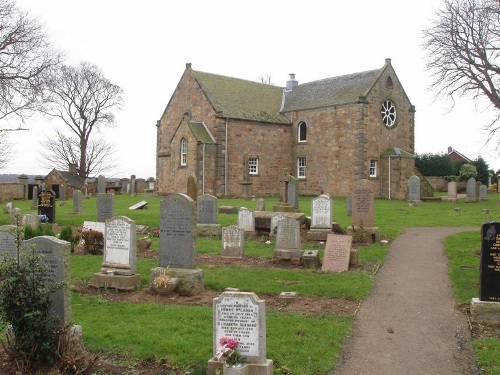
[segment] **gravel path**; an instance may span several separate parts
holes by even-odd
[[[347,340],[342,351],[339,366],[331,375],[369,374],[374,375],[416,375],[423,374],[436,375],[479,374],[470,340],[470,334],[466,317],[455,308],[452,290],[447,274],[447,258],[444,252],[443,241],[447,236],[466,230],[479,230],[479,228],[409,228],[390,245],[387,257],[376,276],[375,284],[371,294],[362,304],[356,316],[352,334]]]

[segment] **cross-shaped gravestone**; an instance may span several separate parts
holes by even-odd
[[[281,173],[279,177],[280,187],[280,203],[287,203],[288,191],[288,184],[290,180],[290,175],[287,168],[285,168],[283,172],[284,173]]]

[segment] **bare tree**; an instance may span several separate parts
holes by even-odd
[[[120,109],[123,102],[122,96],[123,90],[108,80],[97,66],[87,62],[83,62],[77,68],[63,65],[53,80],[50,89],[52,94],[51,101],[51,106],[45,113],[51,116],[61,119],[73,134],[77,137],[79,154],[77,163],[79,176],[86,179],[91,171],[88,165],[94,156],[94,168],[97,160],[105,155],[101,153],[91,155],[97,148],[90,142],[90,136],[94,130],[98,130],[101,125],[114,127],[114,111]]]
[[[43,102],[50,73],[61,63],[61,55],[52,49],[43,26],[35,19],[31,18],[29,14],[17,8],[14,1],[8,0],[0,0],[0,120],[15,113],[20,116],[38,108]]]
[[[453,101],[454,97],[471,95],[475,99],[486,98],[496,109],[500,111],[500,75],[499,59],[500,45],[500,5],[498,0],[444,0],[444,8],[436,12],[432,27],[423,31],[424,39],[423,46],[427,53],[427,67],[433,74],[433,81],[430,88],[437,91],[437,97],[450,97]],[[500,130],[499,119],[500,112],[498,111],[496,117],[487,128],[489,133],[488,141],[495,138],[496,133]]]
[[[62,131],[56,130],[53,137],[48,136],[40,143],[44,151],[42,155],[43,164],[49,168],[55,167],[62,170],[67,170],[69,164],[78,164],[80,160],[80,143],[77,138],[65,135]],[[86,153],[87,159],[85,177],[96,175],[106,171],[113,170],[116,166],[115,160],[111,159],[114,152],[114,146],[106,141],[103,137],[100,139],[90,139],[87,145]]]
[[[7,137],[7,133],[5,132],[0,131],[0,169],[4,168],[5,166],[11,158],[12,149],[12,145],[8,142]]]
[[[268,85],[277,86],[272,82],[272,78],[271,74],[263,74],[265,75],[261,75],[258,77],[261,83],[268,84]]]

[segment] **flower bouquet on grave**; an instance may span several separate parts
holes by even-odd
[[[44,223],[49,221],[49,219],[47,215],[43,214],[42,214],[38,216],[40,217],[39,218],[40,222]]]
[[[231,339],[227,337],[222,337],[220,340],[220,348],[215,357],[218,361],[223,360],[226,366],[230,367],[233,366],[238,366],[244,363],[245,358],[241,356],[237,349],[239,343],[237,340]]]

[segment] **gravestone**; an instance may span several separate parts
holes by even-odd
[[[143,201],[140,202],[133,205],[129,207],[130,210],[147,209],[148,202],[143,200]]]
[[[263,198],[259,198],[257,201],[256,206],[256,211],[265,211],[265,200]]]
[[[447,185],[447,202],[450,203],[456,203],[458,202],[457,189],[457,182],[455,181],[449,181]]]
[[[33,188],[33,193],[31,206],[31,210],[37,210],[38,208],[38,186],[35,185]]]
[[[21,225],[22,219],[22,210],[19,208],[13,208],[10,212],[10,224],[15,225]]]
[[[14,206],[13,202],[9,202],[7,203],[5,208],[6,212],[10,214],[14,208]]]
[[[352,227],[374,227],[374,191],[370,182],[364,178],[354,183],[352,195]]]
[[[192,198],[184,194],[171,194],[162,201],[160,207],[160,236],[159,267],[168,267],[188,269],[194,269],[196,265],[195,206]]]
[[[55,316],[61,319],[63,323],[68,324],[72,321],[70,282],[71,284],[70,269],[70,253],[71,245],[70,243],[51,236],[39,236],[28,240],[23,241],[23,249],[27,251],[34,248],[36,254],[43,255],[40,264],[47,267],[47,277],[45,281],[46,285],[52,283],[65,282],[66,285],[52,294],[50,298],[53,303],[53,312]]]
[[[40,221],[39,216],[33,213],[28,213],[24,215],[23,214],[22,225],[24,227],[29,226],[34,229],[38,228]]]
[[[245,232],[255,232],[255,218],[254,211],[249,209],[245,207],[241,207],[238,212],[238,225],[239,227],[244,229]]]
[[[106,180],[105,176],[101,175],[99,175],[97,181],[97,194],[105,194],[106,192]]]
[[[479,187],[479,200],[483,201],[487,201],[488,200],[487,191],[487,186],[483,184]]]
[[[322,268],[322,272],[341,272],[348,271],[352,244],[352,236],[348,235],[340,235],[332,233],[328,235],[325,247]]]
[[[18,253],[17,255],[16,232],[16,226],[10,225],[0,226],[0,255],[4,253],[10,254],[8,256],[17,259]],[[0,256],[0,262],[2,259]]]
[[[66,186],[65,184],[61,184],[60,187],[60,193],[59,191],[60,197],[60,203],[59,201],[60,206],[64,206],[65,205],[66,195]]]
[[[320,195],[312,200],[311,205],[311,231],[316,230],[326,230],[331,231],[332,225],[332,201],[330,197],[325,195]]]
[[[56,218],[56,214],[55,195],[54,191],[48,190],[42,190],[38,196],[38,215],[46,215],[48,218],[48,222],[55,223]]]
[[[482,224],[481,229],[481,248],[480,269],[479,298],[472,298],[470,308],[471,316],[471,320],[478,323],[485,323],[500,324],[500,222],[490,222]]]
[[[267,343],[265,301],[260,299],[256,294],[248,292],[230,291],[226,291],[213,301],[213,358],[209,360],[207,375],[213,375],[222,370],[223,362],[215,360],[215,356],[220,347],[220,342],[221,338],[225,337],[239,341],[238,349],[239,353],[245,358],[245,363],[249,368],[248,374],[273,375],[273,360],[266,359]]]
[[[279,182],[280,186],[279,191],[280,202],[273,207],[273,211],[278,212],[291,212],[295,209],[288,203],[288,187],[291,177],[290,173],[286,167],[279,176]]]
[[[270,230],[270,236],[271,238],[276,236],[279,222],[285,219],[285,217],[282,213],[278,213],[278,214],[273,215],[271,219]]]
[[[105,228],[106,226],[105,222],[98,222],[84,221],[83,225],[83,229],[92,230],[100,232],[104,235],[103,236],[105,235]]]
[[[106,220],[112,218],[114,215],[114,194],[97,194],[96,206],[97,212],[97,222],[106,222]]]
[[[83,202],[83,195],[81,191],[79,190],[74,190],[73,193],[73,212],[76,213],[82,213],[83,211],[82,200]]]
[[[135,196],[136,194],[136,177],[135,175],[131,175],[130,181],[129,184],[129,193],[131,196]]]
[[[479,194],[480,186],[483,184],[479,181],[476,181],[476,188],[475,192],[476,194],[476,198],[479,198]]]
[[[278,222],[276,238],[276,247],[273,252],[274,257],[287,260],[292,259],[300,259],[302,254],[301,247],[300,224],[298,221],[291,217],[285,217],[284,219]]]
[[[222,257],[239,258],[243,258],[245,254],[245,250],[244,229],[237,226],[233,225],[231,226],[222,228]]]
[[[295,177],[290,175],[288,183],[287,192],[287,201],[293,209],[294,211],[298,211],[299,209],[299,179]]]
[[[346,199],[346,215],[348,216],[352,216],[352,198],[351,196],[347,196]]]
[[[464,198],[465,203],[474,203],[478,201],[476,189],[476,180],[472,177],[467,181],[466,190],[466,195],[465,200]]]
[[[85,182],[82,188],[82,194],[85,199],[88,199],[89,197],[88,188],[88,184],[89,183]]]
[[[128,192],[129,183],[129,179],[125,178],[120,180],[121,184],[121,191],[123,194],[127,194]]]
[[[197,197],[197,224],[217,224],[217,197],[208,194],[204,194]]]
[[[188,178],[187,183],[187,195],[192,198],[192,199],[195,203],[197,201],[198,193],[198,185],[196,177],[194,175],[190,175]]]
[[[408,185],[408,200],[409,202],[418,203],[420,202],[420,179],[418,176],[414,175],[409,178]]]
[[[140,275],[136,274],[137,269],[136,265],[137,261],[136,250],[136,225],[134,221],[124,216],[118,216],[105,220],[104,246],[103,260],[100,272],[94,274],[93,281],[94,286],[99,287],[105,287],[122,290],[135,290],[140,283]]]

